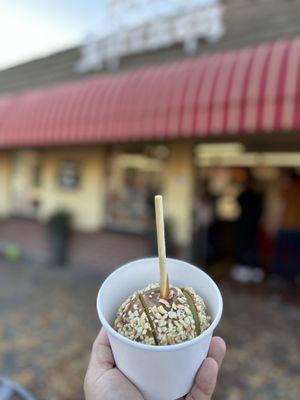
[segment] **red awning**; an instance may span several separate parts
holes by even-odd
[[[287,41],[281,41],[226,53],[209,55],[167,65],[147,67],[136,71],[110,75],[103,75],[49,88],[20,93],[0,98],[0,147],[108,142],[133,141],[214,135],[291,131],[300,128],[300,38]]]

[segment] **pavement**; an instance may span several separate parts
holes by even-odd
[[[71,231],[70,235],[68,263],[73,266],[99,271],[102,273],[109,273],[111,269],[123,264],[129,260],[141,258],[150,254],[150,248],[148,240],[145,236],[120,233],[108,231],[101,231],[91,233],[87,232]],[[12,243],[18,245],[26,259],[39,264],[48,264],[51,259],[51,251],[49,247],[49,234],[46,225],[32,219],[18,218],[0,219],[0,248]]]
[[[27,264],[0,262],[0,375],[12,379],[25,386],[40,400],[83,400],[82,385],[92,343],[100,328],[95,309],[95,302],[97,291],[107,271],[102,273],[89,270],[71,268],[67,269],[49,268]],[[228,351],[220,374],[214,400],[299,400],[300,386],[299,376],[300,372],[299,362],[300,346],[299,328],[300,324],[299,305],[283,302],[277,297],[235,290],[226,283],[220,284],[224,299],[224,316],[216,334],[220,335],[227,341]]]

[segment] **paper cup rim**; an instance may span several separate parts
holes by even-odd
[[[196,270],[201,274],[205,275],[216,291],[218,300],[218,311],[211,325],[203,332],[195,338],[175,345],[165,345],[159,346],[140,343],[127,338],[116,331],[106,319],[102,311],[100,299],[102,293],[109,281],[111,279],[121,270],[126,269],[128,265],[137,262],[141,262],[145,260],[157,260],[157,257],[146,257],[140,259],[134,260],[127,263],[113,271],[103,282],[99,290],[97,297],[96,304],[98,315],[103,327],[105,328],[107,332],[123,343],[136,348],[151,351],[171,351],[180,350],[197,343],[203,338],[208,335],[211,335],[218,324],[221,318],[223,310],[223,301],[222,296],[218,287],[211,277],[202,270],[185,261],[167,257],[168,260],[183,263]]]

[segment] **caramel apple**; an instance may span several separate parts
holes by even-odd
[[[150,284],[145,288],[134,293],[122,304],[117,314],[114,326],[116,331],[129,339],[146,344],[153,345],[169,345],[178,344],[194,338],[201,334],[210,324],[210,318],[206,313],[206,308],[203,299],[191,288],[180,288],[173,286],[170,287],[168,296],[165,298],[161,298],[160,293],[160,288],[158,284]]]
[[[162,196],[155,196],[155,204],[156,220],[160,278],[160,283],[154,283],[149,285],[145,288],[137,291],[130,296],[119,308],[114,325],[115,330],[129,339],[146,344],[153,345],[172,345],[181,343],[199,336],[203,331],[209,327],[211,318],[206,313],[206,308],[203,299],[190,287],[181,288],[170,285],[167,272],[167,264],[165,246],[163,211]]]

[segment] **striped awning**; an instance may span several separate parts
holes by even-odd
[[[133,72],[97,76],[53,87],[19,93],[0,98],[0,147],[36,146],[43,145],[134,141],[235,134],[294,131],[300,128],[300,38],[286,41],[279,41],[250,48],[218,54],[206,55],[191,59],[166,65],[146,67]]]

